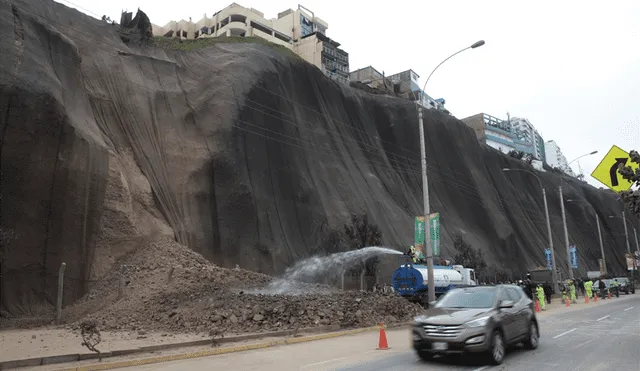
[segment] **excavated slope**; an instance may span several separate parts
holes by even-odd
[[[326,234],[342,227],[351,212],[364,213],[381,228],[385,244],[404,250],[413,240],[413,216],[421,213],[422,199],[416,109],[409,101],[372,95],[332,82],[313,66],[259,44],[220,44],[190,51],[130,47],[121,42],[115,27],[51,1],[0,1],[0,88],[2,227],[14,229],[18,238],[11,244],[2,265],[1,310],[18,315],[30,315],[54,304],[59,266],[65,261],[65,306],[85,294],[91,284],[115,269],[120,258],[167,235],[222,267],[239,267],[269,274],[279,273],[296,260],[327,250]],[[481,248],[487,261],[497,269],[518,273],[544,264],[543,249],[548,246],[540,189],[535,178],[523,173],[504,174],[501,168],[526,166],[478,143],[472,130],[453,117],[427,111],[426,117],[429,178],[432,210],[441,212],[443,254],[453,255],[451,239],[460,233],[474,247]],[[606,218],[622,211],[613,195],[565,177],[566,197],[588,202],[566,206],[570,240],[579,247],[580,272],[596,269],[599,256],[594,211],[601,217],[609,270],[623,271],[623,229],[619,220]],[[566,266],[557,188],[561,180],[556,174],[540,173],[543,185],[547,187],[558,263]]]

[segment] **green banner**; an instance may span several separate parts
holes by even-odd
[[[429,223],[433,255],[438,257],[440,254],[440,213],[434,213],[430,215],[430,225]],[[425,218],[420,216],[415,217],[415,225],[414,246],[420,255],[424,255],[425,249],[424,250],[425,236]]]
[[[425,230],[425,218],[419,216],[415,218],[415,223],[414,246],[419,256],[424,256],[424,252]]]
[[[434,213],[430,215],[430,233],[432,245],[433,255],[438,257],[440,254],[440,213]]]

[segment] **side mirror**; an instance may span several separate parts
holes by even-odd
[[[502,301],[499,306],[500,309],[511,308],[513,308],[514,304],[513,301],[507,300],[503,301]]]

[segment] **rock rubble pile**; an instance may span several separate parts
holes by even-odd
[[[172,241],[165,240],[154,243],[123,260],[124,282],[122,296],[118,298],[118,286],[119,278],[115,275],[102,281],[76,304],[65,310],[65,318],[74,328],[82,318],[95,318],[101,330],[153,331],[231,334],[263,332],[333,325],[345,327],[371,326],[381,322],[389,324],[410,320],[423,309],[392,293],[344,291],[321,285],[298,283],[296,293],[303,287],[308,294],[287,294],[271,295],[258,292],[273,279],[268,276],[240,269],[227,269],[218,267],[207,261],[203,257]]]

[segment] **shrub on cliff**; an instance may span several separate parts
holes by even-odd
[[[640,216],[640,167],[634,171],[630,166],[625,166],[619,165],[618,171],[624,179],[631,181],[637,189],[621,192],[622,198],[634,215]],[[633,149],[630,153],[631,162],[638,164],[640,164],[640,153],[634,150]]]

